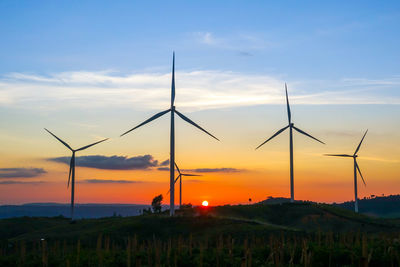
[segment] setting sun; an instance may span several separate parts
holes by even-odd
[[[208,201],[204,200],[202,203],[202,206],[207,207],[208,205]]]

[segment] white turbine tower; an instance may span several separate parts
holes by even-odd
[[[175,162],[176,169],[177,167],[178,175],[175,180],[174,183],[175,184],[179,178],[180,183],[179,186],[179,194],[180,196],[179,201],[180,209],[182,205],[182,176],[202,176],[200,175],[192,174],[182,173],[176,163]],[[167,194],[169,194],[170,190],[168,190]]]
[[[177,111],[174,105],[175,95],[175,73],[174,69],[175,63],[175,53],[173,53],[172,79],[171,90],[171,104],[170,108],[164,111],[158,113],[148,119],[135,127],[129,130],[121,135],[122,136],[150,122],[160,117],[169,112],[171,112],[171,116],[170,139],[170,193],[171,191],[170,198],[170,215],[173,216],[175,211],[174,202],[174,186],[175,176],[174,172],[175,154],[175,124],[174,117],[175,113],[185,121],[191,124],[212,137],[219,141],[219,139],[214,136],[198,125],[187,117],[181,113]]]
[[[73,222],[74,214],[74,206],[75,176],[75,154],[76,152],[84,150],[90,147],[105,141],[109,138],[101,140],[86,146],[82,147],[78,149],[74,149],[65,142],[59,138],[51,132],[45,128],[45,130],[49,133],[64,145],[70,150],[72,151],[72,156],[70,162],[70,166],[69,173],[67,189],[68,188],[71,181],[71,206],[70,210],[71,214],[71,219]]]
[[[288,122],[289,124],[285,127],[276,132],[276,133],[256,148],[257,149],[259,148],[272,139],[284,131],[288,128],[289,128],[290,148],[290,189],[291,197],[290,201],[294,203],[294,177],[293,156],[293,129],[300,133],[309,137],[323,144],[325,144],[325,143],[310,135],[296,127],[294,125],[291,120],[291,113],[289,103],[286,83],[285,82],[286,100],[287,106]]]
[[[367,129],[361,140],[353,155],[343,154],[325,154],[325,156],[345,157],[349,157],[353,158],[354,170],[354,182],[355,202],[355,212],[358,213],[358,197],[357,192],[358,194],[357,185],[357,171],[358,171],[365,186],[366,184],[361,172],[356,159],[357,159],[358,156],[357,153],[358,152],[365,137],[368,131]]]

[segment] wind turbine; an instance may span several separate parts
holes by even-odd
[[[84,146],[78,149],[74,149],[65,142],[59,138],[47,129],[46,128],[44,129],[64,145],[70,150],[72,151],[72,156],[70,162],[70,167],[69,172],[68,183],[67,188],[69,188],[70,180],[71,182],[71,220],[72,222],[74,215],[74,206],[75,176],[75,154],[76,152],[84,150],[90,147],[105,141],[109,139],[107,138],[96,142],[86,146]],[[72,178],[72,182],[71,180],[71,176]]]
[[[174,184],[176,183],[179,178],[180,183],[179,188],[180,186],[180,191],[179,193],[180,197],[179,201],[180,209],[182,205],[182,176],[200,176],[202,175],[190,174],[182,173],[176,163],[175,164],[176,168],[179,174],[176,178],[174,182]],[[167,194],[169,194],[170,190],[168,190]]]
[[[288,128],[289,128],[290,153],[290,185],[291,197],[290,201],[294,203],[294,178],[293,157],[293,129],[300,133],[309,137],[323,144],[325,144],[325,143],[312,136],[296,127],[294,125],[291,120],[291,113],[289,103],[286,83],[285,82],[286,100],[287,106],[288,122],[289,124],[285,127],[281,129],[278,131],[268,139],[261,144],[255,149],[259,148],[272,139],[284,131]]]
[[[343,154],[325,154],[325,156],[347,157],[351,157],[353,158],[354,166],[354,182],[355,202],[355,212],[358,213],[358,209],[357,182],[357,171],[358,171],[365,186],[366,184],[361,172],[356,159],[357,159],[358,156],[357,153],[358,152],[363,141],[368,131],[367,129],[361,140],[353,155]]]
[[[189,124],[191,124],[212,137],[219,141],[219,139],[214,136],[201,127],[184,115],[177,110],[174,105],[175,97],[175,53],[173,53],[172,77],[171,92],[171,103],[170,108],[164,111],[158,113],[148,119],[135,127],[122,134],[121,137],[130,132],[170,112],[171,112],[170,140],[170,193],[171,191],[170,198],[170,216],[173,216],[175,212],[174,201],[174,187],[175,175],[174,171],[175,155],[175,124],[174,115],[176,114]]]

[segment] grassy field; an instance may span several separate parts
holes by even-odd
[[[113,217],[98,219],[83,219],[71,224],[68,219],[60,217],[46,218],[16,218],[0,220],[0,266],[7,266],[400,266],[400,221],[395,219],[385,219],[373,218],[329,205],[320,205],[309,203],[262,205],[226,206],[188,209],[177,213],[176,217],[170,218],[167,213],[129,217]]]

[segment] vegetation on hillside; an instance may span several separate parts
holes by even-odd
[[[333,206],[308,203],[287,203],[274,205],[247,205],[200,208],[188,208],[178,211],[176,217],[169,217],[167,212],[131,217],[113,217],[98,219],[83,219],[71,224],[68,219],[60,217],[48,218],[17,218],[0,220],[0,266],[369,266],[400,266],[400,230],[398,221],[372,218]]]
[[[400,218],[400,195],[392,195],[386,196],[382,195],[382,196],[371,195],[370,197],[364,197],[363,199],[359,199],[359,212],[370,215],[374,216],[392,218]],[[338,204],[333,204],[346,209],[354,210],[354,201],[350,201]]]

